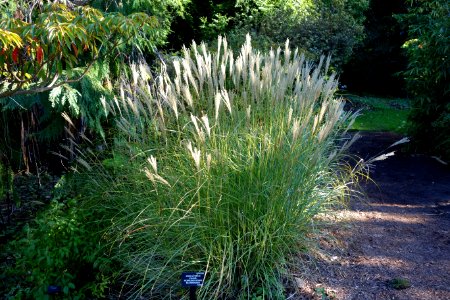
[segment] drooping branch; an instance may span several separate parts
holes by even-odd
[[[54,78],[52,80],[48,85],[44,85],[39,87],[27,89],[17,89],[10,91],[2,93],[0,93],[0,98],[7,97],[15,95],[26,95],[48,91],[63,85],[65,84],[74,83],[79,81],[84,78],[92,66],[94,62],[93,60],[86,68],[80,76],[74,79],[68,79],[61,81],[56,84],[54,84],[58,81],[59,77],[59,74],[55,74]]]
[[[104,14],[92,8],[85,7],[68,12],[63,6],[47,6],[42,14],[32,23],[9,21],[0,21],[0,25],[11,26],[6,31],[0,31],[0,78],[3,82],[0,85],[4,89],[0,94],[0,98],[37,93],[47,91],[62,85],[79,81],[87,74],[95,62],[113,54],[125,44],[138,37],[141,30],[147,31],[155,27],[157,23],[156,19],[141,13],[125,16],[118,14]],[[80,59],[79,55],[83,55],[83,60],[87,65],[80,67],[83,71],[81,75],[75,78],[64,78],[63,74],[72,68],[79,67]],[[86,0],[71,1],[75,6],[86,4]],[[56,10],[61,16],[57,18],[52,18],[51,13]]]

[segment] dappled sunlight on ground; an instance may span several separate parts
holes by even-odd
[[[363,214],[361,214],[361,211],[345,211],[341,213],[344,219],[345,220],[349,220],[363,222],[373,222],[380,221],[382,222],[387,221],[403,223],[408,224],[425,224],[428,220],[426,216],[422,215],[408,215],[403,212],[387,213],[389,212],[369,211]],[[397,207],[397,205],[391,205],[391,207]],[[420,207],[414,206],[416,208]]]
[[[385,161],[377,162],[371,175],[376,183],[368,183],[364,185],[365,199],[353,200],[351,206],[328,218],[332,225],[325,228],[319,237],[319,246],[313,253],[301,255],[301,261],[306,262],[300,266],[295,275],[301,284],[297,284],[296,294],[290,299],[328,299],[383,300],[387,299],[404,300],[423,300],[450,299],[450,169],[428,157],[420,156],[397,155]],[[395,279],[402,279],[409,284],[405,289],[395,289],[391,283]],[[389,136],[382,139],[388,145]],[[375,145],[376,138],[369,141]]]

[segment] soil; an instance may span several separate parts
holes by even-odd
[[[52,198],[53,188],[61,176],[51,175],[47,172],[42,172],[39,176],[31,174],[15,174],[13,183],[14,187],[14,192],[4,199],[0,199],[0,250],[11,239],[19,233],[25,224],[33,220],[37,212],[45,208]],[[1,266],[3,253],[0,252],[0,264]]]
[[[370,177],[374,180],[361,184],[366,197],[354,199],[349,208],[338,213],[333,225],[326,228],[317,250],[308,255],[302,255],[301,259],[310,261],[303,265],[296,276],[296,291],[290,294],[290,299],[345,299],[380,300],[388,299],[403,300],[418,299],[423,300],[450,299],[450,167],[437,159],[429,156],[408,154],[402,151],[403,144],[387,150],[386,152],[397,150],[395,155],[384,160],[375,162],[370,169]],[[352,147],[351,151],[366,160],[378,154],[403,137],[395,134],[378,132],[362,134],[362,138]]]

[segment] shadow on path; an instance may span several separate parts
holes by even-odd
[[[395,156],[375,163],[371,170],[371,177],[375,183],[366,183],[363,187],[367,196],[366,201],[353,203],[350,209],[342,212],[342,216],[346,221],[337,221],[336,226],[328,229],[335,239],[323,239],[320,246],[318,258],[314,260],[315,266],[308,270],[304,270],[305,280],[301,280],[297,290],[303,295],[294,299],[374,299],[423,300],[450,299],[450,167],[439,162],[434,158],[422,155],[413,155],[402,153],[401,149],[397,149]],[[366,159],[374,156],[402,137],[391,133],[365,133],[351,150],[359,156]],[[396,290],[388,282],[396,278],[406,279],[411,285],[408,289]]]

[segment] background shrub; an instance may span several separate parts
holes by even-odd
[[[268,51],[271,47],[276,48],[283,45],[288,38],[292,46],[297,47],[307,54],[306,55],[317,62],[322,54],[332,55],[332,66],[339,70],[349,59],[352,54],[353,49],[363,41],[364,33],[364,24],[365,17],[364,13],[368,7],[369,1],[338,0],[310,1],[275,1],[256,0],[252,1],[236,1],[236,10],[218,10],[207,27],[207,34],[201,37],[206,40],[215,39],[216,34],[226,34],[231,45],[235,48],[242,44],[245,40],[245,34],[250,33],[256,48]],[[224,24],[225,20],[229,20],[226,27]],[[234,15],[226,14],[231,11]]]
[[[169,38],[172,49],[179,49],[184,44],[190,44],[192,40],[199,41],[210,41],[213,45],[217,35],[226,35],[229,42],[233,49],[238,49],[245,41],[245,34],[250,33],[255,48],[265,51],[282,46],[288,37],[292,45],[300,49],[317,62],[323,54],[332,56],[332,66],[339,70],[349,60],[354,48],[363,42],[365,13],[369,5],[369,1],[343,0],[298,1],[260,0],[243,1],[239,0],[213,0],[205,1],[193,0],[185,6],[186,10],[182,17],[177,17],[172,24],[172,32]],[[182,36],[178,32],[183,32]]]
[[[430,151],[447,159],[450,159],[450,84],[448,79],[450,70],[449,56],[450,50],[450,22],[449,18],[450,8],[448,1],[436,0],[434,1],[410,1],[411,7],[408,14],[399,16],[400,20],[408,24],[408,33],[409,39],[404,45],[408,59],[408,67],[404,74],[408,89],[412,94],[414,100],[411,118],[411,133],[415,137],[416,145],[421,151]]]
[[[301,49],[311,54],[316,61],[324,54],[331,55],[332,59],[332,65],[338,69],[349,60],[353,50],[356,46],[362,42],[364,35],[364,13],[368,6],[368,1],[314,1],[301,7],[282,5],[278,5],[271,11],[262,15],[259,21],[259,25],[255,28],[258,33],[268,37],[277,44],[283,43],[283,41],[289,38],[292,45]]]

